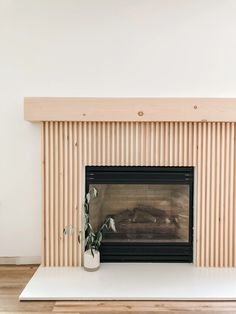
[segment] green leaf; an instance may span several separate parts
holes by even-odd
[[[98,231],[96,235],[95,244],[96,249],[98,250],[101,244],[101,243],[103,236],[101,231]]]
[[[84,203],[84,210],[87,215],[89,211],[89,205],[86,203]]]
[[[91,196],[89,192],[86,194],[86,198],[88,205],[90,202]]]
[[[113,232],[117,232],[114,219],[112,218],[110,218],[109,223],[109,227]]]
[[[64,227],[63,231],[64,235],[70,235],[74,233],[75,229],[72,225],[71,225]]]
[[[94,186],[93,188],[93,195],[95,199],[98,195],[98,192],[96,188]]]

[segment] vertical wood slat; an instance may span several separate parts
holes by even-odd
[[[206,139],[206,197],[205,218],[205,240],[204,247],[205,245],[205,250],[204,255],[205,253],[204,265],[209,266],[209,260],[210,236],[210,232],[211,224],[210,217],[211,197],[211,165],[212,161],[211,148],[211,123],[207,123],[206,128],[207,132]]]
[[[157,165],[160,164],[160,123],[156,124],[155,122],[155,138],[156,136],[155,143],[155,153],[156,157],[155,160],[155,164],[153,165]]]
[[[54,125],[54,160],[55,164],[54,171],[54,178],[55,182],[54,187],[55,191],[54,200],[54,220],[55,218],[54,225],[55,225],[54,229],[54,233],[55,239],[54,238],[55,250],[55,257],[54,255],[55,262],[55,266],[59,266],[59,209],[58,211],[59,203],[59,159],[58,148],[59,150],[58,141],[58,122],[55,122]]]
[[[113,122],[111,126],[111,164],[114,165],[115,165],[115,153],[116,155],[115,150],[115,130],[116,124]],[[96,157],[95,159],[95,164],[96,162]],[[96,152],[93,153],[96,154]],[[95,134],[94,135],[95,137]],[[99,150],[99,147],[98,148]]]
[[[236,225],[233,224],[234,200],[233,194],[234,195],[235,194],[234,177],[235,170],[234,163],[235,156],[234,155],[234,131],[235,133],[234,123],[231,123],[230,142],[230,173],[229,192],[229,236],[228,234],[229,240],[229,262],[228,266],[232,267],[233,265],[233,250],[234,252],[233,243],[234,235],[233,228],[236,228]]]
[[[184,160],[183,158],[184,150],[183,139],[184,141],[183,134],[183,124],[181,121],[179,124],[179,145],[178,150],[179,154],[178,159],[178,166],[184,165]]]
[[[66,121],[64,124],[63,122],[64,130],[64,203],[63,212],[64,226],[68,226],[68,214],[69,216],[68,203],[69,196],[68,189],[68,124]],[[68,247],[68,243],[69,241],[68,236],[64,235],[64,266],[69,266]]]
[[[210,162],[211,160],[209,167],[211,167],[210,172],[211,170],[211,178],[210,203],[211,204],[210,209],[209,217],[210,221],[209,220],[210,226],[210,245],[209,262],[209,266],[213,267],[214,265],[214,251],[215,231],[215,207],[216,209],[215,200],[215,195],[216,187],[215,183],[216,161],[215,155],[216,157],[216,148],[215,144],[216,136],[216,125],[214,122],[212,125],[212,130],[211,153]]]
[[[45,200],[42,201],[45,205],[45,221],[43,222],[45,226],[45,253],[44,262],[45,266],[53,266],[53,264],[50,264],[50,236],[49,232],[50,228],[49,224],[50,206],[50,199],[49,192],[50,194],[49,179],[50,164],[49,155],[49,122],[45,122],[45,177]]]
[[[41,246],[42,266],[45,266],[45,260],[44,258],[46,254],[45,249],[46,245],[45,240],[45,230],[46,232],[45,223],[45,189],[46,185],[45,178],[45,124],[43,121],[41,124],[41,198],[41,224]]]
[[[188,131],[190,130],[187,130],[188,125],[187,122],[184,122],[183,127],[183,163],[186,167],[187,166],[188,150]]]
[[[179,133],[178,130],[179,125],[176,121],[174,124],[174,166],[177,166],[178,164],[178,151],[179,145],[178,138],[179,140],[178,133]]]
[[[234,225],[232,247],[233,245],[233,266],[236,267],[236,232],[236,227],[235,229],[236,223],[236,192],[235,194],[236,186],[236,174],[235,176],[236,168],[236,128],[234,123],[234,180],[233,178],[234,186],[234,191],[233,196],[234,194],[233,205],[234,210],[233,215],[233,225]]]
[[[215,252],[214,257],[214,264],[215,268],[219,263],[219,255],[220,249],[219,251],[220,235],[219,231],[220,219],[220,170],[221,150],[221,124],[217,122],[216,129],[216,139],[217,137],[216,144],[216,165],[215,169],[216,173],[216,179],[215,200],[215,209],[214,207],[215,213],[215,222],[213,222],[215,226],[215,232],[214,236],[215,240],[214,249]]]
[[[161,122],[159,125],[159,165],[162,166],[163,166],[164,160],[164,148],[163,150],[164,145],[163,136],[164,138],[163,132],[164,134],[164,123]]]
[[[164,152],[164,158],[163,162],[164,166],[168,166],[169,164],[169,144],[168,146],[169,140],[169,125],[168,123],[164,123],[164,150],[163,148]]]
[[[170,129],[169,140],[169,166],[173,166],[174,158],[173,152],[174,150],[174,129],[173,122],[170,122],[169,129]]]
[[[199,245],[199,238],[198,229],[200,229],[195,227],[199,225],[199,219],[198,215],[199,209],[197,212],[199,201],[198,197],[199,191],[198,193],[199,189],[198,182],[199,182],[198,177],[198,155],[199,151],[198,142],[198,124],[193,122],[192,127],[192,154],[191,152],[192,159],[189,160],[189,164],[190,166],[192,161],[192,166],[194,166],[194,188],[193,192],[195,197],[194,196],[193,203],[194,209],[195,209],[193,217],[193,223],[194,227],[193,232],[193,245],[194,249],[193,254],[193,262],[196,266],[198,262],[197,256],[198,257],[199,248],[198,243]]]
[[[200,181],[202,170],[202,124],[199,124],[198,129],[198,138],[196,150],[197,150],[197,158],[198,162],[196,166],[195,172],[197,179],[197,185],[195,198],[196,200],[196,208],[195,212],[196,218],[196,224],[194,227],[196,231],[195,233],[197,237],[196,241],[195,260],[197,266],[200,266],[201,249],[202,236],[201,229],[201,222],[202,202],[202,192],[201,179]]]
[[[200,266],[204,265],[205,253],[205,232],[206,228],[205,223],[205,215],[206,209],[205,211],[206,205],[206,123],[203,123],[202,134],[202,164],[200,177],[201,179],[201,205],[200,209],[201,213],[200,212],[201,218],[201,222],[199,226],[200,230],[201,238],[201,242],[200,261]]]
[[[64,223],[64,219],[63,215],[64,211],[64,130],[63,123],[59,121],[59,195],[60,193],[59,200],[59,265],[62,266],[64,265],[64,251],[63,244],[64,238],[63,233]]]
[[[130,123],[126,122],[125,125],[125,164],[126,166],[130,165],[129,159],[130,153],[129,154],[130,144],[130,131],[129,129]],[[110,135],[108,130],[107,134],[108,133],[107,143],[108,147],[108,155],[110,155],[109,149]],[[108,159],[108,163],[106,164],[111,164]],[[111,123],[106,124],[109,126],[110,124]]]
[[[220,267],[224,267],[224,258],[223,254],[224,248],[223,244],[224,240],[224,201],[225,197],[224,193],[225,175],[225,123],[222,123],[221,134],[221,149],[220,178],[220,212],[219,223],[220,231],[219,229],[220,234],[220,238],[219,249],[220,259],[219,263]]]
[[[55,171],[54,166],[54,133],[53,135],[54,130],[54,126],[53,122],[49,122],[49,129],[50,137],[49,142],[50,144],[49,149],[50,159],[49,178],[50,184],[49,188],[50,194],[49,192],[50,198],[50,211],[49,218],[50,238],[50,261],[54,266],[54,253],[55,249],[54,244],[55,239],[54,234],[54,199],[55,195],[54,186],[54,175]]]
[[[84,196],[84,166],[89,165],[140,165],[171,166],[196,166],[195,173],[195,217],[195,229],[196,245],[194,246],[195,264],[199,266],[236,266],[236,246],[234,222],[236,223],[236,215],[235,211],[236,201],[235,191],[236,185],[235,167],[236,169],[235,127],[234,123],[214,123],[148,122],[144,123],[133,122],[44,122],[42,128],[42,203],[43,233],[42,242],[43,266],[72,266],[81,265],[83,250],[82,246],[78,245],[76,233],[69,235],[63,235],[63,227],[70,225],[78,231],[82,229],[82,204]]]
[[[68,225],[73,227],[73,171],[74,173],[73,164],[73,137],[72,122],[69,122],[68,125],[68,195]],[[68,240],[68,245],[69,245],[68,249],[69,253],[69,266],[72,266],[73,262],[73,243],[72,238],[73,240],[72,234],[71,234],[67,236]]]
[[[78,228],[78,193],[79,195],[78,186],[78,139],[77,134],[78,136],[77,129],[77,123],[73,121],[73,205],[72,209],[73,221],[73,227],[77,226]],[[77,260],[78,248],[77,250],[78,245],[77,240],[77,235],[75,231],[73,234],[73,266],[77,266]]]
[[[193,150],[194,140],[194,136],[193,129],[194,125],[193,123],[189,123],[188,126],[188,128],[186,132],[187,132],[188,136],[188,149],[187,147],[188,151],[188,157],[187,164],[188,166],[192,166],[194,165]]]
[[[77,216],[78,222],[75,228],[78,227],[78,232],[75,234],[79,234],[80,240],[81,243],[82,243],[82,239],[84,235],[82,232],[83,218],[82,210],[83,210],[82,206],[83,198],[83,190],[81,182],[82,182],[81,178],[82,174],[83,160],[83,129],[82,124],[80,121],[77,126],[78,148],[78,167],[77,165],[78,173],[78,212]],[[77,261],[77,265],[82,265],[83,261],[82,262],[83,250],[82,244],[81,244],[79,246],[77,242],[77,256],[78,260]],[[98,134],[99,135],[101,135],[101,123],[99,123]],[[99,161],[101,164],[101,155],[100,153],[99,155]]]
[[[140,135],[140,159],[139,157],[140,162],[139,165],[145,165],[145,159],[144,161],[145,152],[145,148],[144,144],[145,140],[145,130],[144,125],[145,124],[141,123],[140,130],[141,134]]]
[[[223,225],[224,231],[224,244],[223,242],[224,250],[224,266],[227,266],[229,258],[228,253],[229,255],[228,248],[228,242],[229,226],[228,222],[229,212],[229,187],[230,181],[229,183],[230,175],[229,173],[230,169],[229,170],[230,162],[230,123],[226,123],[226,141],[225,146],[226,144],[225,155],[225,177],[224,192],[225,196],[224,215],[224,227]]]
[[[68,122],[68,147],[67,145],[68,151],[68,224],[69,226],[73,226],[72,216],[72,212],[73,202],[72,204],[73,198],[73,180],[72,176],[73,174],[72,161],[73,155],[72,140],[73,142],[72,133],[72,122]],[[72,236],[70,233],[67,237],[68,241],[68,262],[69,266],[72,266],[73,253],[72,248]]]

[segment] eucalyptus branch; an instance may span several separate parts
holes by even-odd
[[[105,231],[111,230],[115,232],[116,232],[115,223],[114,219],[110,217],[107,218],[98,230],[97,232],[94,231],[92,226],[89,221],[89,207],[90,201],[98,196],[98,193],[95,187],[91,187],[86,195],[84,205],[84,222],[85,244],[85,248],[91,250],[91,253],[94,257],[94,252],[95,250],[99,250],[103,237]],[[79,236],[77,240],[81,240]]]

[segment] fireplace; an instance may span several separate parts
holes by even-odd
[[[104,234],[101,250],[101,260],[104,262],[125,262],[132,261],[139,262],[143,261],[152,262],[193,262],[193,167],[164,167],[142,166],[86,166],[86,186],[87,192],[91,187],[95,187],[99,195],[91,201],[89,216],[90,221],[96,230],[108,216],[114,219],[117,231],[116,233],[108,231]]]
[[[190,98],[82,98],[30,97],[24,99],[25,119],[32,122],[42,122],[42,202],[42,265],[47,267],[62,266],[83,266],[84,242],[78,243],[78,232],[83,231],[83,205],[85,193],[85,166],[156,167],[185,167],[194,167],[194,207],[193,264],[198,267],[236,267],[236,216],[235,212],[236,204],[236,99]],[[188,243],[180,243],[172,242],[174,249],[171,249],[169,243],[154,243],[159,246],[157,251],[165,261],[167,252],[172,254],[178,245],[182,247],[181,260],[193,254],[185,254],[192,251],[191,235],[192,227],[191,214],[192,204],[190,204],[189,235]],[[122,252],[126,249],[126,256],[133,254],[134,260],[138,260],[136,252],[140,253],[140,242],[131,250],[122,243],[116,247]],[[104,241],[102,251],[103,260],[116,259],[107,254],[110,245]],[[153,260],[154,247],[152,246],[144,259]],[[145,243],[145,251],[154,244]],[[64,235],[65,227],[73,232]],[[113,252],[116,244],[112,242]],[[169,244],[163,255],[164,247]]]

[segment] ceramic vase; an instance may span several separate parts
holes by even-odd
[[[92,255],[91,250],[86,250],[84,254],[84,269],[87,271],[95,271],[99,269],[100,265],[100,252],[95,250],[93,251],[94,255],[94,256]]]

